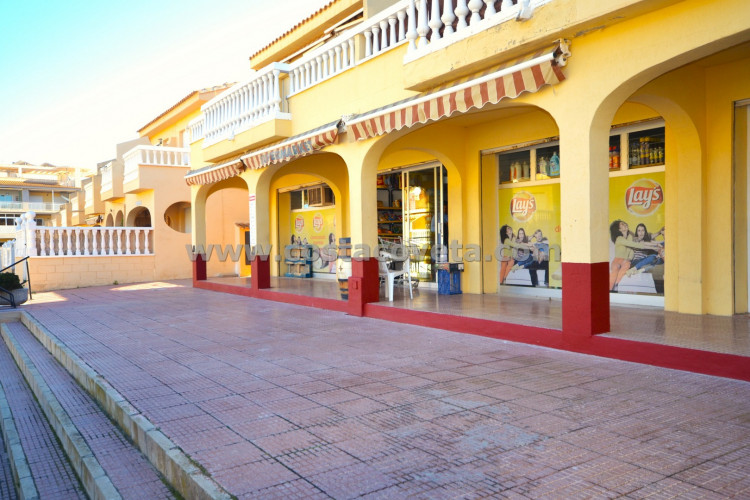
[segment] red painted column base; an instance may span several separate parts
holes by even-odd
[[[270,256],[263,256],[255,255],[251,262],[251,286],[253,290],[267,289],[271,288],[270,277],[271,276],[270,269]]]
[[[193,282],[200,281],[205,281],[207,278],[206,262],[201,254],[197,254],[193,263]]]
[[[364,304],[379,301],[379,279],[378,262],[375,258],[368,259],[352,258],[352,276],[348,279],[349,295],[348,301],[349,307],[349,314],[357,316],[364,316]]]
[[[569,338],[589,337],[596,334],[608,332],[610,328],[609,303],[609,262],[591,263],[568,263],[562,262],[563,285],[562,290],[562,326],[563,336]]]

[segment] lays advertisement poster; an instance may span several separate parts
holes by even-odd
[[[312,245],[318,249],[314,254],[313,273],[336,274],[336,253],[335,246],[330,250],[326,247],[331,244],[335,245],[337,240],[335,234],[336,227],[335,218],[336,207],[330,207],[308,210],[292,211],[290,225],[292,234],[289,238],[289,243],[298,244]]]
[[[561,288],[560,221],[560,184],[535,185],[516,188],[498,189],[499,220],[498,249],[494,255],[500,259],[498,280],[501,285],[513,285],[557,288]]]
[[[610,254],[610,291],[620,293],[634,293],[656,295],[664,294],[665,229],[665,205],[664,172],[610,178],[610,232],[609,236]]]

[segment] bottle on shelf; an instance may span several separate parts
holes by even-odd
[[[614,147],[613,145],[612,167],[610,167],[614,170],[619,170],[620,168],[620,156],[619,147],[615,145]]]
[[[546,176],[548,175],[548,163],[545,157],[544,156],[540,156],[537,163],[537,173]]]
[[[556,151],[554,151],[549,161],[549,175],[555,177],[560,176],[560,160],[558,155]]]
[[[523,164],[522,165],[522,178],[527,181],[530,177],[530,166],[528,161],[524,160]]]

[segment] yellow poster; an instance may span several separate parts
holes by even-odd
[[[610,232],[609,236],[610,254],[610,291],[620,293],[635,293],[657,295],[663,295],[664,287],[665,233],[664,227],[665,217],[665,205],[664,172],[610,178]]]
[[[510,189],[499,189],[498,195],[499,205],[499,218],[498,251],[494,254],[500,259],[498,282],[503,285],[561,288],[560,223],[560,187],[558,183],[536,186],[527,186]]]
[[[289,239],[289,244],[310,245],[314,246],[313,257],[313,273],[327,273],[336,274],[336,252],[335,247],[336,241],[335,206],[325,208],[291,211],[291,235]]]

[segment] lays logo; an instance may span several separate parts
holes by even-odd
[[[322,230],[324,222],[323,217],[321,213],[316,213],[313,218],[313,227],[315,232],[319,232]]]
[[[531,219],[537,208],[536,201],[533,195],[525,191],[521,191],[514,195],[510,202],[510,212],[513,219],[518,222],[525,222]]]
[[[664,193],[661,185],[652,179],[642,178],[635,181],[625,192],[625,202],[627,210],[631,213],[638,216],[647,216],[655,212],[664,201]]]
[[[294,224],[295,232],[300,233],[303,231],[304,227],[304,218],[301,216],[296,216]]]

